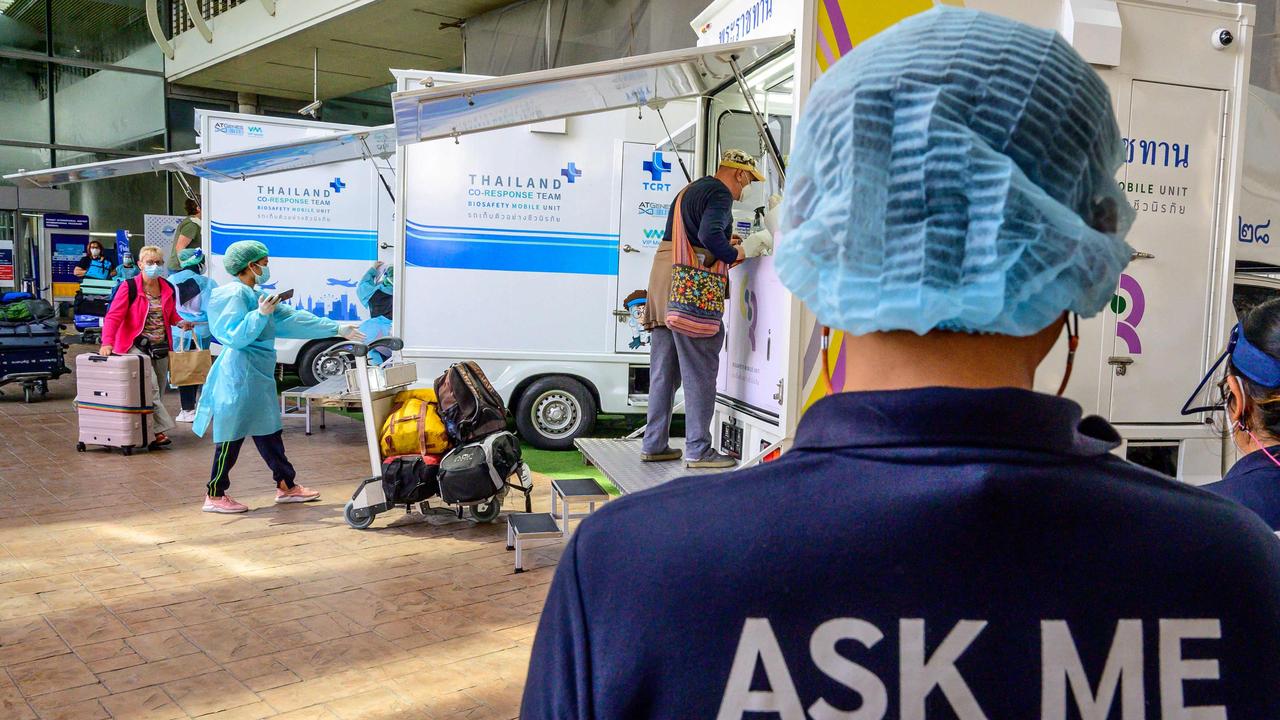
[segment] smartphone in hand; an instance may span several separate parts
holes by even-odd
[[[294,296],[294,289],[291,288],[280,293],[276,296],[278,301],[286,301],[290,299]]]

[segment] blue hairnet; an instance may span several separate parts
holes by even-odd
[[[809,95],[790,165],[776,267],[782,282],[814,311],[822,323],[856,334],[904,329],[923,334],[934,329],[1026,336],[1041,331],[1068,309],[1088,318],[1106,307],[1132,251],[1123,239],[1134,215],[1114,176],[1122,161],[1122,145],[1106,86],[1092,69],[1059,35],[982,12],[939,6],[900,23],[864,42],[822,76]],[[1115,226],[1112,232],[1095,231],[1089,223]]]
[[[232,275],[237,275],[246,268],[249,264],[269,256],[268,248],[260,241],[242,240],[229,245],[224,255],[223,261],[225,270]]]

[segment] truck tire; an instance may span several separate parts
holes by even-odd
[[[576,438],[588,435],[594,429],[598,411],[596,401],[588,389],[578,379],[562,376],[549,376],[537,379],[520,395],[515,414],[517,428],[522,438],[538,449],[547,450],[572,450]]]
[[[303,385],[308,387],[316,385],[331,378],[343,375],[346,369],[354,366],[354,360],[347,356],[337,357],[321,357],[326,351],[335,346],[350,342],[339,337],[309,344],[298,356],[296,370]]]

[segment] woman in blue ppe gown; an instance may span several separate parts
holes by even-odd
[[[1280,530],[1280,299],[1261,303],[1246,315],[1234,332],[1233,341],[1228,353],[1226,374],[1223,384],[1226,410],[1235,445],[1244,455],[1219,482],[1203,486],[1208,490],[1236,501],[1258,514],[1273,530]]]
[[[204,512],[231,513],[244,512],[249,508],[227,496],[229,477],[245,438],[252,437],[259,452],[272,471],[277,485],[276,503],[308,502],[319,499],[319,493],[294,483],[296,475],[284,452],[275,378],[276,354],[274,343],[277,337],[308,339],[340,335],[359,342],[364,337],[355,327],[340,327],[336,322],[283,304],[257,287],[270,278],[268,249],[258,241],[239,241],[229,246],[224,256],[224,267],[237,279],[213,290],[207,310],[212,335],[224,348],[213,364],[198,406],[192,430],[202,437],[212,424],[215,456],[203,508]]]
[[[82,279],[109,280],[112,276],[113,263],[105,257],[102,244],[96,238],[87,244],[86,253],[78,262],[72,273]]]
[[[178,256],[180,269],[169,276],[168,280],[177,290],[177,312],[182,318],[196,324],[192,331],[173,330],[173,350],[181,350],[184,343],[191,349],[207,349],[211,345],[212,338],[206,309],[213,290],[218,286],[205,274],[206,260],[202,250],[189,248],[179,251]],[[200,385],[188,385],[179,387],[182,410],[174,420],[190,424],[194,419]]]
[[[116,271],[116,276],[121,280],[129,280],[136,276],[140,273],[140,269],[136,264],[131,253],[125,253],[121,259],[121,264]]]
[[[358,326],[368,342],[390,335],[392,326],[393,304],[393,270],[389,268],[384,269],[384,263],[378,261],[364,274],[357,287],[357,294],[360,301],[370,312],[370,318]],[[376,351],[370,351],[370,361],[376,365],[385,359]]]

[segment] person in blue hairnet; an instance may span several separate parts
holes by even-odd
[[[320,493],[295,483],[296,472],[285,454],[275,380],[276,354],[274,342],[277,337],[309,339],[339,335],[360,343],[365,338],[357,329],[280,303],[279,298],[256,287],[270,280],[268,247],[257,241],[245,240],[230,244],[223,257],[225,270],[236,279],[218,287],[211,293],[207,309],[211,334],[224,348],[213,363],[198,404],[192,431],[202,437],[212,424],[214,459],[203,510],[216,513],[241,513],[249,509],[227,495],[231,474],[245,437],[252,437],[260,455],[271,469],[276,483],[276,503],[317,501]]]
[[[1075,718],[1279,718],[1280,678],[1280,541],[1258,517],[1229,501],[1129,463],[1112,453],[1122,441],[1115,429],[1067,399],[1032,392],[1033,377],[1075,315],[1091,317],[1104,309],[1132,252],[1123,239],[1132,214],[1114,180],[1123,149],[1106,85],[1060,35],[971,10],[937,6],[866,41],[829,69],[812,88],[795,140],[776,256],[779,278],[828,326],[844,331],[849,368],[841,391],[815,403],[800,420],[791,449],[774,462],[740,471],[677,481],[612,501],[582,522],[561,557],[533,646],[521,718],[548,718]]]
[[[1225,363],[1225,374],[1221,382],[1222,402],[1219,407],[1188,409],[1184,414],[1202,410],[1224,410],[1234,445],[1243,455],[1220,481],[1204,485],[1204,489],[1234,500],[1253,511],[1274,530],[1280,531],[1280,299],[1273,299],[1256,306],[1247,313],[1233,330],[1228,349],[1203,382],[1202,387],[1214,374],[1218,365]]]
[[[365,336],[368,343],[391,334],[392,327],[394,282],[392,269],[379,260],[364,273],[356,288],[358,299],[370,311],[370,317],[359,326],[360,330]],[[370,350],[369,359],[372,364],[379,364],[385,359],[375,350]]]
[[[199,248],[186,248],[178,252],[179,269],[167,278],[177,291],[177,311],[180,317],[195,324],[191,331],[173,330],[173,350],[178,351],[184,349],[209,349],[212,338],[206,309],[213,290],[217,285],[206,274],[206,258]],[[178,387],[182,410],[175,418],[175,422],[188,423],[194,422],[200,385],[185,385]]]
[[[120,266],[116,270],[116,277],[123,281],[129,280],[135,277],[140,273],[140,269],[136,264],[132,255],[130,252],[125,252],[121,258]]]

